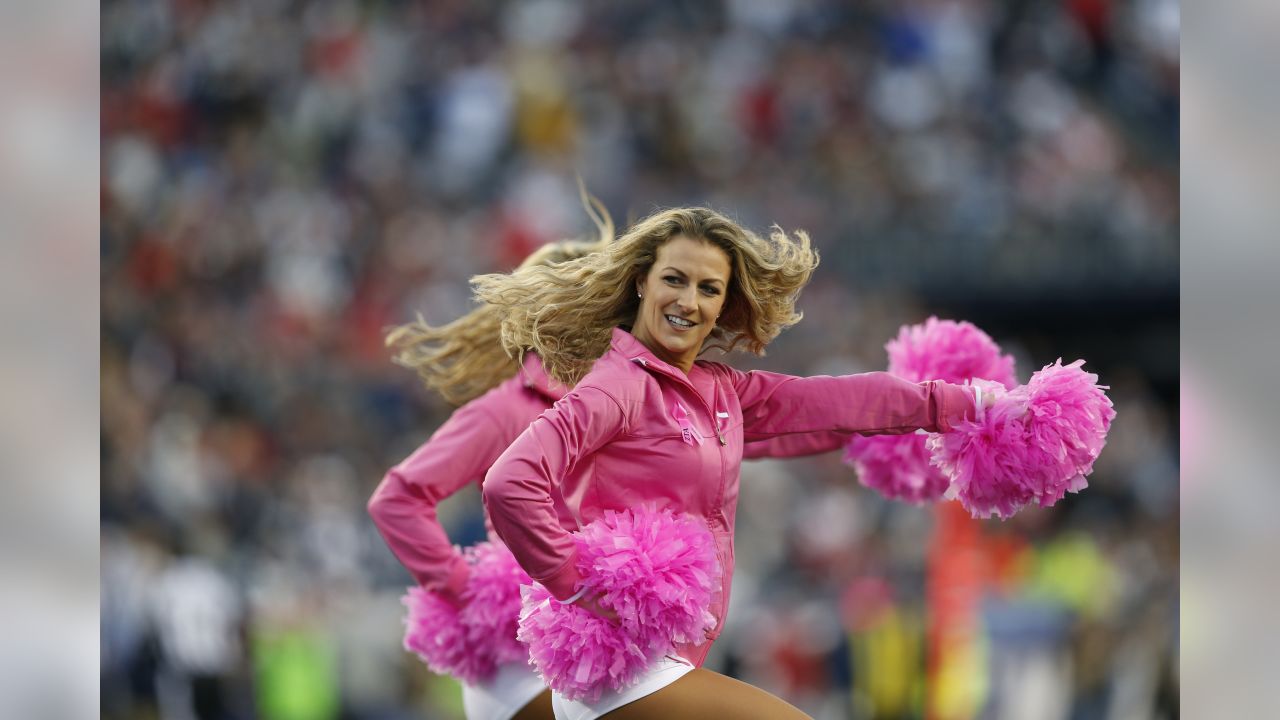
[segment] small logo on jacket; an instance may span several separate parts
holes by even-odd
[[[701,445],[703,440],[702,436],[692,424],[688,411],[682,404],[677,401],[673,404],[672,411],[672,416],[676,421],[681,430],[682,439],[688,444],[693,445]]]

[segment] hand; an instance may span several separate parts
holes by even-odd
[[[990,389],[985,388],[981,390],[981,405],[983,409],[988,409],[995,405],[996,402],[1002,394]]]
[[[471,574],[471,568],[467,559],[460,554],[455,554],[455,558],[452,563],[448,577],[443,582],[438,584],[435,590],[438,595],[459,610],[466,605],[462,597],[468,586]]]
[[[981,424],[988,409],[995,405],[997,400],[1005,394],[1005,390],[990,383],[974,380],[972,386],[975,392],[975,420]]]
[[[615,611],[602,605],[598,601],[598,596],[591,596],[585,595],[572,603],[572,604],[582,608],[615,624],[619,622],[619,617]]]

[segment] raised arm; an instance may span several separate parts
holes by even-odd
[[[513,421],[503,422],[488,406],[497,395],[485,395],[459,409],[417,450],[387,473],[368,502],[368,510],[378,530],[393,553],[423,587],[458,597],[468,578],[468,564],[456,553],[437,516],[437,504],[470,483],[482,481],[485,472],[517,433]]]
[[[494,463],[483,484],[483,498],[495,530],[530,577],[541,583],[557,598],[564,600],[573,596],[579,576],[573,539],[558,521],[553,499],[561,484],[582,461],[624,430],[625,414],[616,400],[603,390],[590,386],[581,386],[568,394],[528,427]]]
[[[921,429],[932,432],[947,432],[957,421],[974,418],[976,403],[973,388],[936,381],[913,383],[884,372],[875,372],[834,377],[830,376],[799,377],[761,371],[742,372],[721,365],[730,376],[740,400],[744,421],[744,440],[749,443],[797,433],[828,432],[870,434],[902,434]]]

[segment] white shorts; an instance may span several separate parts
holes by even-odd
[[[652,694],[673,683],[694,669],[693,665],[681,658],[668,656],[659,659],[645,671],[638,683],[619,692],[613,692],[606,689],[597,701],[590,703],[568,700],[553,691],[552,704],[556,720],[594,720],[618,708]]]
[[[466,720],[508,720],[538,696],[546,687],[532,667],[524,663],[516,662],[499,666],[492,680],[476,685],[462,684],[463,704]]]

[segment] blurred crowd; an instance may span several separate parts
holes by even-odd
[[[1177,498],[1178,5],[1175,0],[1031,0],[623,2],[410,0],[109,0],[102,5],[102,517],[102,713],[104,718],[378,719],[461,716],[456,688],[400,649],[400,594],[409,581],[368,521],[363,505],[384,471],[424,440],[450,410],[387,359],[383,331],[418,314],[446,322],[469,309],[469,275],[509,269],[540,243],[589,232],[575,186],[579,176],[622,226],[658,207],[708,203],[760,231],[773,224],[810,231],[824,261],[800,303],[807,316],[761,359],[734,357],[736,365],[807,374],[883,369],[883,344],[899,326],[934,313],[976,321],[1018,357],[1021,377],[1058,356],[1083,356],[1111,387],[1119,418],[1088,490],[1051,509],[1025,512],[1013,521],[974,523],[942,510],[890,503],[861,488],[838,456],[744,466],[736,596],[710,666],[766,687],[820,718],[1176,718]],[[448,500],[441,516],[459,544],[484,536],[478,491]]]

